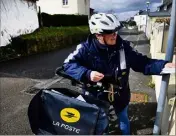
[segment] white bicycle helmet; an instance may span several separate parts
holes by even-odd
[[[109,34],[115,32],[119,30],[121,25],[120,24],[120,23],[115,15],[111,14],[101,13],[96,13],[98,14],[93,14],[90,19],[89,21],[89,25],[90,31],[92,34]]]

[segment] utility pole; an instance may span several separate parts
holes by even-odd
[[[146,2],[147,8],[147,12],[146,19],[145,32],[146,33],[147,33],[147,21],[149,13],[149,8],[150,2],[148,1]],[[146,34],[146,35],[147,35],[148,34]]]
[[[148,1],[146,2],[147,8],[147,12],[148,14],[150,2]]]

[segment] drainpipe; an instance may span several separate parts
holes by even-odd
[[[169,77],[170,79],[170,74],[165,74],[167,75],[162,75],[162,79],[160,91],[158,102],[157,109],[156,118],[154,126],[153,133],[155,135],[159,135],[161,130],[162,119],[164,108],[166,97],[168,87]],[[176,12],[176,0],[173,0],[172,5],[171,19],[170,22],[169,33],[168,37],[167,48],[165,60],[169,61],[171,62],[173,58],[174,49],[176,33],[176,14],[175,16]]]

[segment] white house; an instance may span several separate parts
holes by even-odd
[[[41,10],[41,12],[44,12],[52,15],[53,14],[71,14],[84,15],[88,15],[89,17],[90,13],[90,0],[40,0],[37,2],[37,6],[40,6]]]
[[[0,46],[5,46],[11,42],[11,38],[14,37],[24,34],[30,33],[37,29],[39,26],[37,12],[36,0],[0,0],[1,10],[1,33]]]
[[[142,11],[140,10],[134,17],[134,21],[135,21],[138,27],[138,30],[141,31],[146,32],[147,20],[147,15],[148,17],[147,11]]]

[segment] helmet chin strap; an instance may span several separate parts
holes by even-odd
[[[105,45],[109,45],[106,41],[104,37],[103,36],[103,41]],[[99,40],[96,36],[96,38],[101,44],[100,40],[100,38]]]
[[[106,46],[107,45],[108,45],[104,37],[103,36],[103,40]]]

